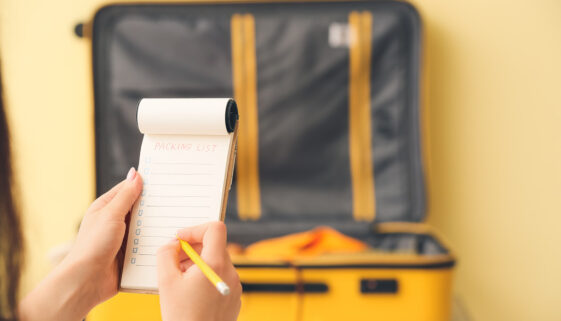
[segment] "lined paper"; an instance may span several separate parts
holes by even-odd
[[[156,253],[159,247],[173,239],[178,231],[183,228],[221,219],[224,193],[228,178],[229,156],[232,151],[234,134],[224,130],[224,111],[227,100],[214,99],[210,105],[206,102],[190,113],[185,111],[185,104],[177,108],[177,100],[171,104],[173,108],[166,109],[166,104],[173,100],[161,99],[157,107],[153,106],[147,110],[139,109],[139,129],[144,132],[138,169],[143,179],[144,185],[140,196],[132,209],[121,283],[121,289],[138,292],[157,292]],[[212,123],[218,118],[221,126]],[[175,131],[179,134],[169,134]],[[183,117],[182,122],[177,121]]]

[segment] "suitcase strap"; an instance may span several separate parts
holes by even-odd
[[[372,14],[368,12],[354,12],[349,13],[350,46],[349,87],[349,119],[350,161],[353,198],[353,218],[358,221],[373,221],[375,217],[375,192],[372,153],[372,139],[370,79],[372,40]]]
[[[261,202],[259,180],[258,143],[257,79],[255,39],[255,24],[254,17],[249,14],[234,14],[231,19],[232,62],[233,72],[234,96],[240,110],[240,128],[237,146],[237,165],[236,176],[238,216],[243,220],[258,220],[261,215]]]
[[[373,169],[370,78],[371,78],[372,15],[369,11],[359,12],[354,11],[349,14],[350,49],[349,82],[349,129],[350,163],[353,197],[353,218],[358,221],[374,221],[376,214],[375,189]],[[258,220],[261,216],[261,201],[259,181],[258,138],[257,75],[255,40],[255,20],[252,14],[234,14],[231,19],[232,63],[233,73],[234,95],[240,110],[240,128],[237,149],[236,175],[238,216],[243,220]]]

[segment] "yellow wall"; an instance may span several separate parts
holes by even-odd
[[[559,78],[561,74],[561,3],[557,0],[523,1],[485,1],[415,0],[425,20],[428,95],[425,116],[431,126],[426,145],[431,155],[430,222],[439,228],[453,244],[460,260],[456,276],[456,293],[475,321],[560,320],[561,276],[561,235],[558,231],[561,224],[561,90]],[[17,171],[25,214],[27,238],[35,242],[28,248],[29,262],[24,285],[26,291],[48,272],[49,266],[46,256],[48,249],[72,238],[80,217],[93,197],[93,117],[90,66],[87,42],[73,37],[72,28],[75,23],[88,17],[103,0],[1,0],[0,5],[0,43],[9,113],[14,139]]]
[[[417,1],[426,21],[426,53],[428,60],[428,120],[430,124],[430,143],[432,178],[430,191],[431,223],[440,229],[451,241],[459,255],[456,292],[475,320],[539,320],[546,321],[561,320],[561,232],[561,93],[561,1],[474,1],[425,0]]]
[[[28,246],[28,266],[23,289],[27,290],[49,271],[50,263],[46,256],[49,249],[64,242],[71,240],[78,227],[81,216],[94,196],[92,100],[86,43],[73,36],[72,25],[83,17],[88,17],[88,8],[78,5],[79,1],[54,1],[0,0],[0,45],[4,83],[15,156],[15,164],[25,219],[25,229]]]

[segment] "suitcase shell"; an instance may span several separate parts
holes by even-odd
[[[452,276],[455,259],[445,243],[423,222],[426,212],[419,112],[421,44],[421,22],[417,11],[408,3],[388,1],[331,1],[299,3],[195,3],[112,5],[97,10],[93,21],[76,29],[92,40],[95,110],[97,193],[101,193],[120,180],[121,174],[136,164],[142,136],[136,129],[136,104],[142,97],[235,97],[240,107],[240,134],[236,172],[226,217],[229,241],[246,245],[256,241],[326,225],[368,243],[377,250],[370,253],[330,255],[290,260],[233,257],[244,288],[240,320],[448,320],[450,316]],[[88,320],[151,320],[160,318],[157,296],[121,293],[91,311]]]

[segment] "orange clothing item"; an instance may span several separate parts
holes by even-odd
[[[368,247],[366,244],[355,239],[347,236],[329,227],[318,227],[313,230],[260,241],[253,244],[247,247],[244,252],[245,256],[258,259],[263,258],[290,259],[299,256],[313,256],[330,253],[349,253],[365,251]]]

